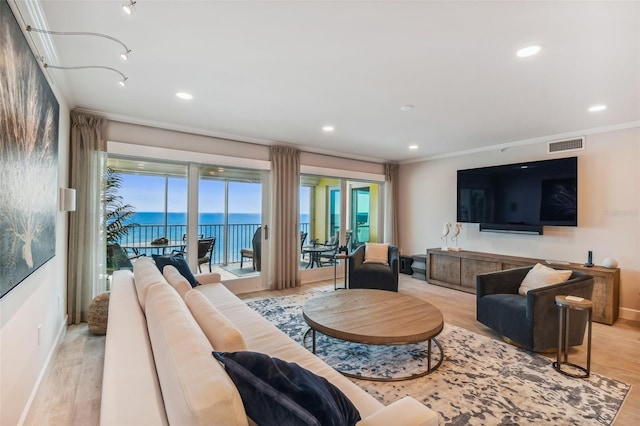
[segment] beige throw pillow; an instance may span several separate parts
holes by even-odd
[[[365,251],[364,264],[372,263],[388,265],[388,251],[389,243],[365,243]]]
[[[216,351],[227,352],[245,351],[247,349],[245,341],[237,328],[214,306],[210,302],[205,295],[198,291],[194,290],[189,290],[184,297],[185,302],[199,326],[203,331],[212,346]]]
[[[557,270],[538,263],[527,273],[518,290],[519,295],[526,295],[529,290],[536,289],[557,284],[567,281],[572,274],[572,270]]]
[[[163,276],[167,281],[180,295],[184,299],[186,292],[192,289],[192,288],[189,282],[178,270],[178,269],[171,265],[168,265],[163,268]]]

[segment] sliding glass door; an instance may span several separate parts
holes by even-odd
[[[352,244],[356,247],[362,242],[370,242],[370,192],[368,187],[366,188],[353,188],[351,192],[352,205],[351,218],[351,229],[353,230],[352,237],[353,241]]]
[[[187,256],[191,264],[197,264],[202,272],[214,271],[221,274],[224,281],[246,279],[254,283],[261,280],[267,262],[268,250],[263,250],[264,238],[261,231],[265,223],[263,212],[263,176],[268,176],[266,172],[209,165],[188,164],[176,164],[145,159],[135,159],[111,156],[109,163],[123,179],[119,193],[124,204],[130,204],[136,211],[136,215],[126,224],[129,231],[120,238],[119,243],[126,251],[134,263],[136,256],[144,255],[181,253]],[[197,210],[197,220],[188,225],[189,209],[190,204]],[[197,197],[197,204],[189,203],[188,196],[191,184]],[[195,168],[197,178],[189,182],[190,170]]]
[[[350,240],[348,244],[350,250],[354,250],[359,246],[367,242],[378,242],[382,223],[380,219],[380,205],[379,201],[380,187],[379,183],[371,182],[348,181],[347,186],[349,190],[350,197],[347,201],[349,216],[349,230]]]

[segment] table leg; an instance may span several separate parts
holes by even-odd
[[[590,374],[590,369],[591,351],[592,329],[592,309],[588,309],[588,333],[587,354],[587,361],[586,376],[588,377]]]
[[[348,259],[349,259],[348,257],[344,259],[344,270],[345,268],[344,275],[344,288],[347,289],[348,281],[347,282],[348,266]]]
[[[561,362],[562,343],[563,341],[562,336],[563,338],[563,320],[564,308],[561,307],[559,311],[559,318],[558,337],[558,341],[556,355],[556,361],[557,369],[560,370]]]
[[[570,323],[569,325],[570,317],[570,311],[567,307],[563,308],[565,313],[564,335],[565,339],[564,346],[564,362],[567,363],[568,361],[569,341],[569,337]]]

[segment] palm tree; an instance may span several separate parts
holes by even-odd
[[[106,240],[108,244],[117,243],[121,237],[126,236],[132,224],[129,223],[135,214],[135,208],[129,204],[124,204],[122,196],[118,195],[118,192],[121,187],[122,179],[119,173],[111,167],[107,167],[106,172],[105,186],[102,199],[105,218]]]
[[[106,172],[105,186],[102,195],[106,235],[107,251],[107,269],[110,270],[120,269],[122,267],[130,267],[131,263],[123,249],[117,244],[121,238],[127,235],[130,228],[133,224],[129,223],[135,214],[135,208],[129,204],[125,204],[122,197],[118,193],[122,183],[122,179],[119,173],[111,167],[107,167]]]

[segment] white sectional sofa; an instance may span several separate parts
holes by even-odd
[[[165,267],[163,276],[151,259],[140,258],[135,262],[134,271],[118,271],[114,273],[111,291],[105,353],[101,408],[101,424],[105,426],[176,425],[244,425],[253,423],[247,417],[239,392],[221,364],[212,355],[212,349],[229,352],[234,348],[264,353],[297,364],[325,378],[343,392],[359,411],[362,419],[357,425],[438,425],[438,415],[411,397],[403,398],[386,407],[377,400],[294,341],[250,308],[223,285],[218,274],[202,274],[196,276],[201,285],[192,289],[173,267]],[[192,292],[198,292],[206,297],[206,303],[214,306],[220,317],[212,324],[202,297]]]

